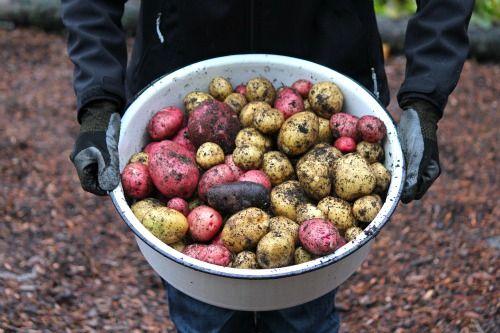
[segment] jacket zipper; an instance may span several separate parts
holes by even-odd
[[[252,51],[253,53],[254,47],[254,12],[255,2],[256,1],[252,0],[250,2],[250,51]]]

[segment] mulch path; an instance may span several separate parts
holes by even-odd
[[[23,29],[11,31],[0,31],[0,274],[0,332],[89,332],[98,331],[141,332],[174,332],[160,279],[149,267],[138,250],[132,235],[116,213],[109,199],[92,196],[80,190],[76,174],[68,158],[78,129],[75,119],[75,100],[71,86],[72,66],[67,59],[64,37],[35,30]],[[500,236],[497,177],[500,172],[496,147],[499,137],[498,97],[500,93],[500,65],[480,64],[471,61],[466,63],[459,85],[450,98],[445,117],[440,124],[440,145],[443,173],[423,200],[399,207],[391,222],[377,238],[372,251],[360,270],[343,285],[338,296],[338,306],[341,311],[343,332],[493,332],[500,326],[498,281],[500,277],[499,262]],[[404,69],[404,58],[393,58],[388,63],[387,70],[394,93],[402,80]],[[399,112],[393,103],[390,108],[397,119]]]

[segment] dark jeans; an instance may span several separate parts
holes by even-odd
[[[167,290],[170,313],[170,317],[176,326],[179,333],[284,333],[334,333],[338,332],[340,323],[339,316],[335,309],[335,290],[313,301],[300,305],[282,310],[259,312],[236,311],[213,306],[194,299],[176,289],[164,282]]]

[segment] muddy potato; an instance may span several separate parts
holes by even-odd
[[[224,163],[225,155],[224,157],[224,152],[220,146],[214,143],[210,142],[206,142],[201,145],[198,149],[196,153],[196,160],[197,164],[201,166],[204,169],[208,169],[216,165]]]
[[[258,268],[257,258],[255,253],[250,251],[242,251],[236,255],[232,263],[232,267],[234,268],[247,269],[258,269],[259,267]]]
[[[317,200],[319,200],[330,194],[331,190],[331,186],[330,173],[328,167],[318,162],[308,159],[298,161],[296,169],[297,177],[305,192],[311,197]]]
[[[326,217],[322,210],[310,203],[303,203],[305,204],[301,204],[297,205],[296,210],[297,217],[296,218],[296,222],[299,224],[307,220],[317,218],[325,219]]]
[[[212,79],[209,85],[209,93],[215,98],[220,101],[224,101],[226,97],[230,95],[233,92],[233,88],[231,84],[226,78],[219,76],[217,76]]]
[[[142,200],[138,201],[131,206],[131,209],[134,214],[141,223],[142,221],[144,216],[151,208],[159,206],[163,206],[159,199],[151,198],[147,198]]]
[[[317,143],[323,143],[321,142],[327,143],[331,143],[333,140],[333,136],[330,128],[329,121],[330,120],[320,117],[318,117],[319,125],[318,130],[318,134]]]
[[[227,247],[231,252],[236,253],[254,248],[262,237],[268,232],[269,226],[269,215],[262,210],[254,207],[251,207],[243,210],[233,215],[226,221],[221,234],[221,239],[225,247]]]
[[[357,144],[356,148],[356,152],[364,158],[366,159],[369,164],[371,164],[379,161],[383,158],[384,154],[384,151],[382,147],[379,143],[372,143],[364,141],[362,141]]]
[[[243,108],[247,103],[247,101],[244,95],[237,93],[232,93],[226,97],[224,101],[224,103],[228,104],[235,113],[240,114],[240,113]]]
[[[339,230],[345,230],[351,227],[355,226],[356,221],[354,216],[352,212],[352,208],[350,203],[342,199],[329,196],[321,200],[318,204],[318,208],[326,215],[327,219],[331,221]]]
[[[293,181],[287,181],[273,188],[271,192],[271,206],[275,215],[280,216],[284,216],[296,222],[297,215],[296,214],[296,207],[300,204],[310,202],[306,195],[299,182],[291,180]]]
[[[234,163],[240,168],[244,170],[258,169],[261,166],[263,157],[263,151],[257,147],[252,145],[243,145],[235,148],[232,155]]]
[[[258,131],[257,129],[249,127],[250,128],[244,128],[239,131],[236,137],[235,142],[236,147],[238,147],[246,145],[250,145],[254,146],[258,148],[263,152],[267,151],[270,147],[271,143],[269,139]]]
[[[263,158],[262,169],[268,176],[273,186],[278,185],[288,180],[292,177],[294,173],[294,169],[290,161],[285,154],[279,151],[271,151],[264,154]]]
[[[129,163],[139,162],[143,164],[148,165],[149,157],[148,159],[148,154],[144,152],[140,152],[133,155],[132,156],[129,161]]]
[[[363,231],[361,228],[357,227],[351,227],[345,231],[345,239],[349,242],[355,239],[358,235],[363,233]]]
[[[262,268],[274,268],[286,266],[292,263],[295,246],[295,241],[292,234],[288,232],[278,231],[274,230],[266,234],[258,243],[256,252],[258,265]]]
[[[377,193],[382,193],[386,191],[390,183],[391,179],[391,174],[385,167],[382,163],[378,162],[371,164],[370,167],[376,179],[376,186],[374,191]]]
[[[156,237],[167,244],[170,244],[178,242],[184,237],[188,230],[188,223],[186,217],[181,213],[173,209],[161,206],[155,206],[148,211],[144,216],[142,222],[145,227]]]
[[[255,207],[263,209],[267,209],[270,205],[269,190],[264,187],[263,185],[252,182],[242,181],[218,185],[212,187],[208,190],[207,195],[208,204],[221,213],[232,214],[246,208]]]
[[[372,193],[376,185],[376,180],[366,160],[357,153],[350,153],[336,160],[333,167],[334,188],[337,195],[344,200],[352,200],[368,194]]]
[[[239,114],[239,119],[242,126],[243,127],[248,127],[253,126],[253,119],[255,115],[259,110],[266,109],[271,109],[271,107],[269,103],[258,101],[254,101],[256,102],[251,102],[245,105],[242,109]]]
[[[339,158],[343,156],[341,152],[337,148],[325,143],[321,143],[316,145],[304,155],[303,159],[304,158],[310,159],[322,164],[328,166],[331,171],[333,170],[334,162]]]
[[[382,206],[381,200],[379,196],[373,195],[368,195],[360,198],[356,200],[353,204],[352,210],[355,218],[362,222],[368,223],[372,221],[376,216],[380,210]]]
[[[253,118],[253,126],[261,132],[265,134],[269,134],[277,132],[281,127],[285,120],[283,114],[278,110],[274,108],[268,109],[259,109],[255,114]]]
[[[194,109],[200,105],[205,101],[214,99],[212,96],[207,93],[198,91],[194,91],[189,93],[185,96],[183,100],[185,108],[188,112],[189,113],[191,113]]]
[[[341,111],[343,106],[343,95],[341,91],[338,86],[331,82],[325,82],[327,81],[314,84],[309,93],[308,99],[312,109],[317,115],[329,119],[332,115]]]
[[[170,244],[171,247],[176,250],[180,252],[183,252],[184,248],[185,250],[186,245],[183,240],[180,241]]]
[[[311,104],[308,102],[310,101],[306,98],[303,100],[304,104],[304,110],[307,111],[311,111],[312,113]]]
[[[302,247],[297,247],[294,253],[294,262],[295,264],[299,264],[307,262],[312,260],[313,259],[314,259],[313,255],[308,252]]]
[[[248,101],[252,102],[255,101],[262,101],[271,104],[274,102],[276,95],[276,91],[274,87],[270,81],[265,78],[261,77],[257,77],[248,81],[246,87],[246,91],[245,95]]]
[[[296,244],[298,241],[298,234],[299,226],[297,223],[290,219],[283,216],[275,216],[270,219],[269,228],[270,231],[274,231],[289,232],[293,237]]]
[[[313,112],[300,112],[295,114],[286,120],[279,131],[278,140],[278,146],[281,151],[288,155],[296,156],[305,153],[311,146],[315,144],[318,136],[319,123],[318,118]]]

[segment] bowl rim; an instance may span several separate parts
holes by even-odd
[[[373,106],[387,115],[391,123],[394,149],[400,157],[392,173],[390,188],[395,187],[391,199],[387,196],[382,208],[374,219],[356,239],[330,254],[301,264],[269,269],[242,269],[220,266],[204,262],[190,257],[157,240],[149,231],[142,232],[133,224],[141,224],[132,212],[125,199],[121,182],[114,190],[109,193],[116,210],[134,234],[138,238],[162,256],[179,264],[200,272],[227,278],[237,279],[258,280],[284,278],[309,273],[343,260],[361,248],[375,237],[387,223],[397,207],[402,192],[405,175],[405,164],[394,121],[391,115],[369,90],[353,79],[332,69],[309,61],[286,56],[267,54],[239,54],[209,59],[186,66],[156,79],[135,95],[129,104],[123,116],[122,123],[127,116],[127,112],[143,99],[147,97],[148,92],[166,81],[175,82],[180,77],[186,76],[199,71],[204,71],[207,67],[251,63],[268,65],[272,63],[276,63],[303,68],[313,68],[319,71],[326,72],[331,76],[344,80],[351,85],[361,88],[361,93],[365,93]],[[159,246],[155,244],[155,240],[160,242]],[[398,171],[397,177],[394,170]]]

